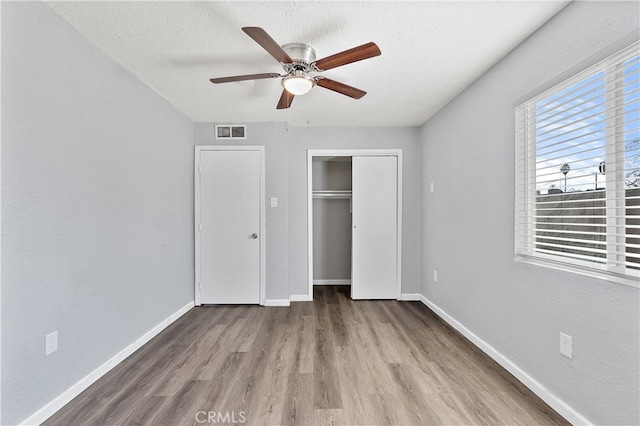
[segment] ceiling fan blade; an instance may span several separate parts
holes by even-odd
[[[215,84],[231,82],[249,80],[254,80],[261,79],[283,77],[279,74],[275,73],[262,73],[260,74],[252,74],[248,75],[234,76],[218,78],[211,78],[210,81]]]
[[[319,78],[316,83],[317,85],[336,92],[350,97],[355,99],[359,99],[363,97],[367,92],[361,90],[333,80],[325,78]]]
[[[290,94],[287,90],[283,90],[282,94],[277,106],[277,109],[285,109],[290,107],[294,98],[294,95]]]
[[[276,42],[267,34],[265,30],[259,27],[244,27],[241,29],[262,47],[278,61],[282,63],[292,63],[293,61],[291,57],[282,49],[280,45]]]
[[[373,57],[381,55],[381,51],[375,43],[370,42],[365,44],[330,56],[319,60],[315,62],[315,65],[318,69],[323,71]]]

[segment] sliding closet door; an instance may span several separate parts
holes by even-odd
[[[352,165],[353,207],[352,240],[352,299],[397,299],[397,275],[398,262],[397,249],[398,227],[398,165],[396,156],[354,156]]]

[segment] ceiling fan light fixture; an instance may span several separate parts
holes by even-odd
[[[308,76],[302,71],[295,71],[294,73],[283,78],[281,82],[283,87],[291,94],[296,96],[303,95],[309,92],[313,87],[315,83],[314,79]]]

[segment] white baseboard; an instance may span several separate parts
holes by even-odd
[[[39,425],[49,418],[92,384],[141,347],[179,318],[194,307],[194,302],[191,301],[155,326],[100,366],[34,413],[18,424],[21,425]]]
[[[421,301],[421,299],[422,295],[417,293],[412,294],[406,293],[402,293],[398,299],[396,300],[403,301]]]
[[[313,285],[351,285],[351,279],[327,279],[323,280],[315,280],[313,281]]]
[[[301,294],[303,295],[291,295],[290,297],[290,301],[293,302],[302,302],[311,301],[313,300],[311,296],[306,294]]]
[[[593,423],[588,420],[569,405],[515,364],[492,346],[482,339],[420,293],[419,297],[420,301],[428,307],[446,322],[472,342],[476,346],[502,366],[551,407],[573,425],[592,425]]]
[[[285,307],[290,306],[290,300],[288,299],[265,299],[264,302],[264,306],[279,307]]]

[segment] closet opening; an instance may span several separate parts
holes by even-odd
[[[312,158],[312,213],[313,221],[312,225],[313,237],[313,285],[351,285],[351,261],[352,239],[351,233],[352,221],[352,156],[317,156]]]

